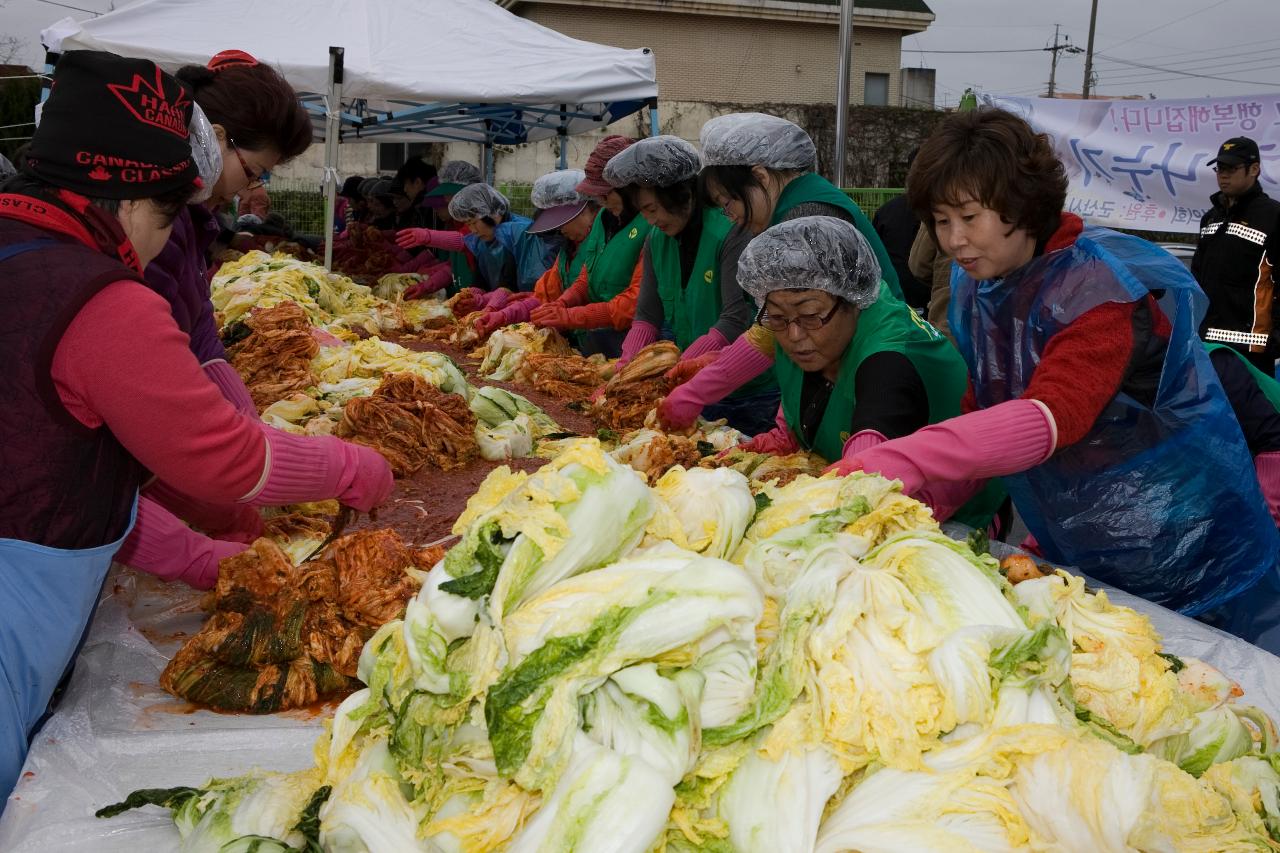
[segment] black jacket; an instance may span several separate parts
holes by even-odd
[[[1228,209],[1220,192],[1212,196],[1213,207],[1201,218],[1199,243],[1192,261],[1192,271],[1210,301],[1202,330],[1217,329],[1268,336],[1271,342],[1266,352],[1280,351],[1280,341],[1275,333],[1280,329],[1280,301],[1275,294],[1274,270],[1280,259],[1280,202],[1272,199],[1257,184]],[[1248,348],[1253,353],[1264,353],[1264,347],[1254,344]]]

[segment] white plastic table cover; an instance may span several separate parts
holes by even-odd
[[[117,568],[108,580],[93,625],[62,704],[35,740],[18,785],[0,817],[0,851],[7,853],[50,853],[91,850],[101,853],[176,850],[180,841],[167,811],[149,807],[106,820],[93,817],[95,809],[121,800],[134,789],[203,784],[208,778],[240,775],[255,767],[291,772],[312,765],[312,747],[336,703],[324,708],[259,716],[216,713],[192,708],[159,690],[158,678],[169,657],[201,626],[200,594],[178,585],[165,585],[148,576]],[[1245,691],[1244,700],[1280,719],[1280,659],[1242,640],[1124,592],[1107,589],[1112,600],[1148,615],[1170,653],[1204,659],[1238,682]],[[1017,550],[993,541],[992,552],[1001,558]],[[948,524],[947,533],[961,539],[967,528]]]

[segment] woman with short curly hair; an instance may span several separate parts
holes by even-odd
[[[953,115],[925,143],[908,178],[908,197],[943,249],[954,261],[949,321],[971,376],[962,415],[844,458],[837,468],[878,472],[901,480],[909,493],[930,484],[1001,477],[1044,556],[1191,616],[1212,613],[1222,626],[1256,642],[1265,630],[1251,604],[1272,599],[1279,541],[1255,478],[1248,449],[1196,331],[1206,300],[1177,259],[1142,239],[1083,224],[1079,217],[1063,211],[1068,180],[1046,137],[1012,114],[991,109]]]

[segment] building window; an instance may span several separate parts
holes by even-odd
[[[888,106],[889,73],[873,73],[869,72],[865,74],[864,93],[864,104],[872,106]]]
[[[427,154],[429,143],[415,143],[378,143],[378,172],[395,172],[409,159]]]

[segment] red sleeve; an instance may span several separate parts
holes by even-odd
[[[961,402],[961,414],[968,414],[977,410],[976,397],[971,378],[967,382],[967,386]]]
[[[618,331],[627,330],[631,325],[635,316],[643,269],[643,263],[638,261],[633,271],[632,278],[627,288],[612,299],[609,303],[613,326]]]
[[[1076,443],[1086,435],[1121,386],[1132,358],[1134,345],[1133,316],[1138,303],[1105,303],[1086,312],[1050,339],[1022,397],[1039,400],[1048,407],[1056,422],[1059,449]]]
[[[162,480],[181,484],[184,492],[203,501],[233,502],[254,490],[265,470],[266,444],[260,423],[239,413],[204,374],[189,348],[187,336],[177,327],[165,299],[137,282],[123,281],[108,286],[88,301],[66,330],[54,353],[51,375],[66,410],[88,427],[106,425],[131,454]]]

